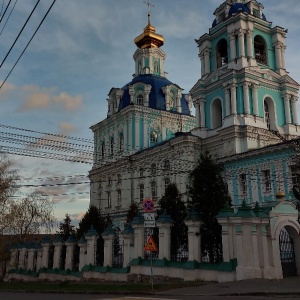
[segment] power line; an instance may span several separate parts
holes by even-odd
[[[40,23],[34,33],[24,49],[16,62],[1,85],[0,88],[1,89],[14,69],[17,64],[25,52],[32,40],[41,26],[56,1],[57,0],[54,0]],[[40,0],[37,1],[40,2]]]
[[[8,56],[12,50],[19,38],[25,28],[31,17],[33,13],[38,5],[40,1],[41,0],[38,0],[30,14],[27,19],[20,31],[12,45],[5,57],[0,65],[0,69],[2,67]],[[1,23],[2,19],[2,17],[0,21]],[[9,4],[12,1],[10,0]]]
[[[11,0],[10,0],[6,7],[4,12],[2,16],[1,15],[0,24],[2,21],[3,17],[4,17],[9,6],[11,2]],[[4,2],[3,0],[2,9],[3,7]],[[2,13],[2,10],[1,11]]]
[[[2,29],[0,33],[0,37],[5,28],[7,24],[14,9],[16,5],[18,0],[16,0],[11,11],[10,12],[10,13]]]

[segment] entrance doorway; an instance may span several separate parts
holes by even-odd
[[[280,254],[282,267],[283,277],[286,277],[297,276],[296,258],[295,257],[294,242],[286,228],[283,228],[280,233],[279,238]]]

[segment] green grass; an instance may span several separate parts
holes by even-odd
[[[84,293],[88,292],[111,293],[125,292],[132,293],[137,293],[150,292],[152,291],[150,283],[86,283],[73,283],[65,282],[59,283],[31,282],[27,283],[23,282],[14,282],[10,283],[0,283],[0,290],[24,291],[35,292],[41,291],[42,292],[48,291],[69,292],[80,292]],[[189,287],[203,285],[203,282],[178,282],[174,283],[170,283],[160,284],[154,283],[154,291],[162,291],[166,290],[179,288],[184,287]]]

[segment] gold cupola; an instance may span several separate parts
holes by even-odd
[[[136,37],[134,41],[138,48],[144,49],[149,48],[160,48],[164,43],[164,36],[160,35],[155,32],[156,31],[155,27],[151,25],[150,18],[150,14],[148,14],[148,25],[144,28],[144,32],[137,37]]]

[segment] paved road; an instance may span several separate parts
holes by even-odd
[[[49,294],[27,293],[12,293],[0,292],[0,299],[3,300],[103,300],[107,299],[112,300],[156,300],[160,299],[167,300],[205,300],[238,300],[268,300],[272,299],[281,300],[300,299],[300,295],[296,297],[291,295],[288,297],[275,297],[270,295],[270,297],[254,296],[191,296],[184,296],[160,297],[160,298],[152,296],[140,297],[135,296],[131,297],[123,297],[108,295],[102,295],[80,294]]]

